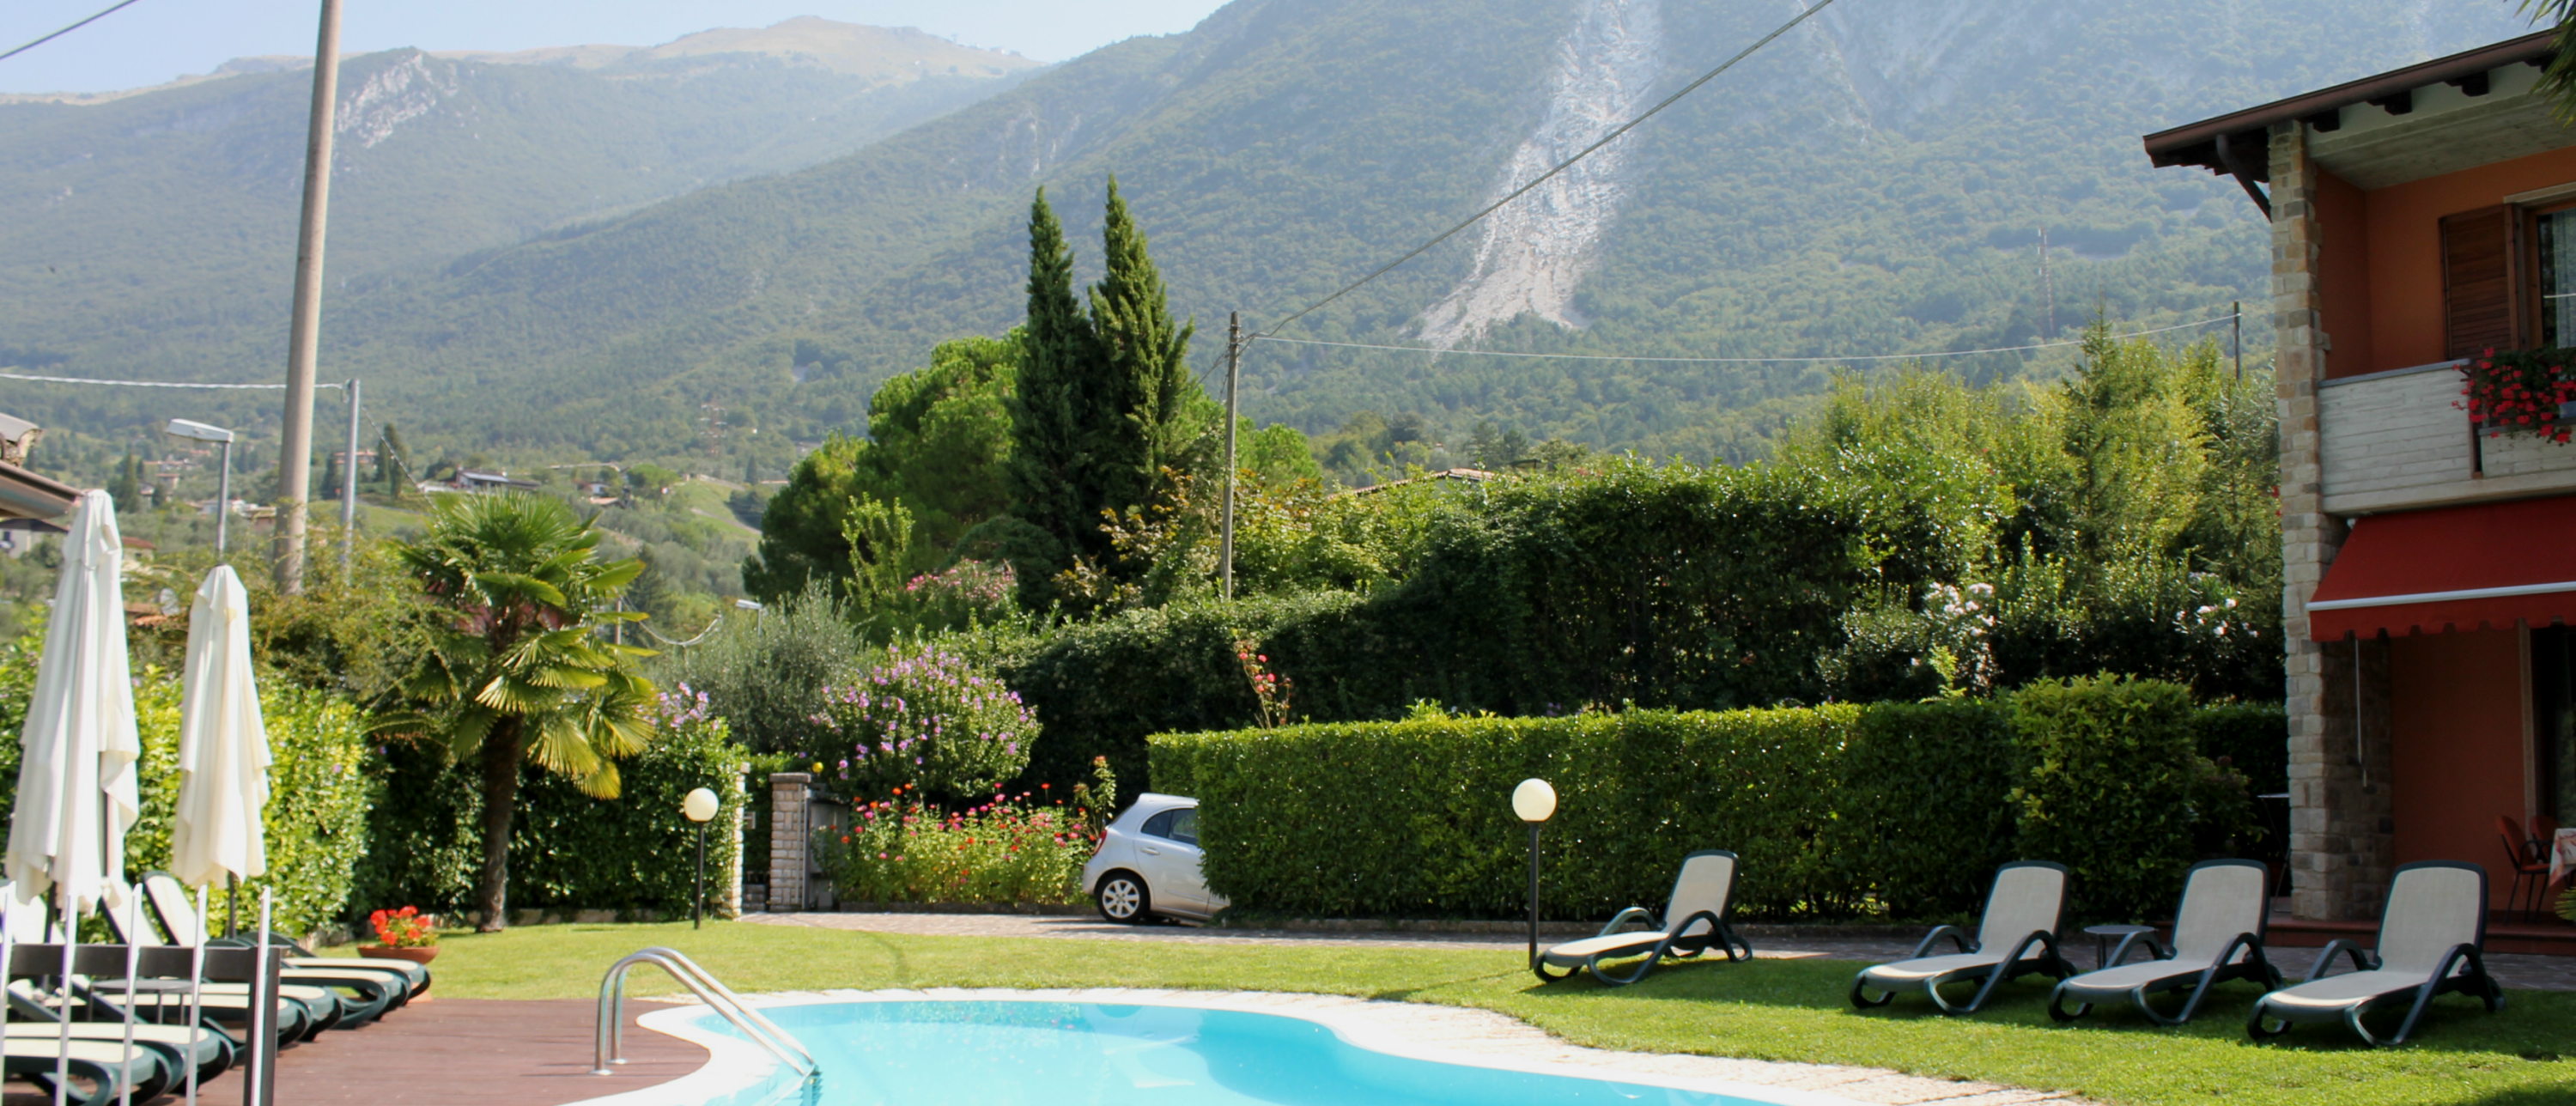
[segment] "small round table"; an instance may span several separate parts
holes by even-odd
[[[2157,928],[2151,926],[2120,924],[2107,924],[2087,927],[2081,932],[2094,938],[2096,947],[2096,969],[2108,967],[2107,959],[2112,941],[2125,939],[2133,935],[2155,933]]]

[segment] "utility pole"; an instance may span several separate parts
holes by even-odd
[[[1229,312],[1226,372],[1224,445],[1225,485],[1220,537],[1221,595],[1229,600],[1233,594],[1233,547],[1237,477],[1237,440],[1239,357],[1241,348],[1240,312]]]
[[[312,424],[329,179],[331,170],[341,0],[321,0],[308,132],[306,166],[296,266],[285,407],[282,424],[275,579],[283,594],[302,592],[312,445]]]
[[[357,479],[355,475],[360,438],[361,401],[360,382],[353,378],[344,385],[348,414],[345,461],[342,467],[341,500],[341,524],[342,534],[340,568],[344,585],[349,582],[352,568],[357,501]]]
[[[2242,346],[2242,309],[2241,301],[2234,301],[2231,306],[2231,319],[2232,341],[2236,381],[2241,383],[2243,379]]]

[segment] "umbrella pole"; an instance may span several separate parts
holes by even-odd
[[[238,876],[228,872],[227,877],[228,888],[227,937],[235,937],[239,936],[238,919],[239,893]]]
[[[58,881],[54,890],[60,906],[62,950],[61,974],[58,981],[61,1006],[58,1027],[58,1053],[54,1084],[54,1106],[67,1106],[69,1078],[70,1026],[74,1013],[71,986],[77,942],[76,898],[61,893],[61,887]]]

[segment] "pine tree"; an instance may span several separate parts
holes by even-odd
[[[1194,324],[1175,324],[1168,309],[1165,290],[1143,232],[1136,226],[1113,177],[1109,179],[1104,228],[1105,278],[1090,290],[1091,313],[1103,369],[1100,375],[1113,401],[1095,415],[1096,453],[1101,466],[1101,508],[1144,508],[1156,500],[1163,468],[1186,471],[1194,466],[1192,453],[1212,411],[1185,359]]]
[[[1030,272],[1022,365],[1011,409],[1013,424],[1009,480],[1017,516],[1069,551],[1089,550],[1101,543],[1096,520],[1100,505],[1089,489],[1092,461],[1087,449],[1088,407],[1100,398],[1085,379],[1095,360],[1096,337],[1073,292],[1073,256],[1041,187],[1033,203],[1030,220]],[[1014,565],[1023,580],[1043,579],[1064,564],[1060,557],[1054,564]]]
[[[120,464],[116,474],[107,489],[119,513],[128,514],[144,510],[141,473],[142,469],[141,461],[135,453],[129,450]]]

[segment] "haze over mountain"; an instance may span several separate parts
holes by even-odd
[[[363,375],[387,416],[473,446],[613,456],[712,450],[727,468],[783,466],[799,440],[854,426],[875,381],[921,362],[935,340],[1008,328],[1020,312],[1025,205],[1046,184],[1091,270],[1102,178],[1116,173],[1211,361],[1228,308],[1262,326],[1433,234],[1794,14],[1790,0],[1683,5],[1651,0],[1237,0],[1187,34],[1117,43],[820,165],[707,187],[607,219],[562,221],[803,156],[829,142],[801,137],[690,158],[605,151],[526,186],[493,167],[497,142],[476,139],[395,169],[391,152],[410,134],[474,134],[499,114],[562,142],[620,125],[678,147],[666,120],[713,100],[659,67],[704,67],[700,56],[510,67],[414,55],[365,58],[343,89],[401,86],[423,109],[341,162],[342,196],[378,187],[405,198],[373,218],[336,204],[324,375]],[[1849,355],[2017,345],[2068,333],[2096,311],[2140,325],[2205,319],[2262,294],[2264,238],[2232,183],[2146,166],[2135,137],[2161,127],[2525,31],[2505,0],[1845,0],[1507,213],[1289,328],[1287,338],[1654,357]],[[135,204],[39,209],[114,176],[75,156],[73,136],[134,136],[246,109],[184,99],[253,88],[237,77],[91,107],[46,106],[45,133],[2,107],[0,194],[0,344],[72,375],[271,379],[284,333],[284,268],[252,295],[220,298],[215,271],[176,287],[130,275],[240,248],[290,254],[295,141],[199,138],[188,157],[281,185],[288,206],[202,234],[195,217]],[[1779,410],[1825,386],[1828,365],[1506,360],[1262,343],[1246,358],[1247,413],[1319,430],[1362,408],[1423,412],[1452,430],[1480,420],[1654,454],[1747,457]],[[654,96],[659,128],[533,85],[465,105],[494,75]],[[128,172],[189,201],[166,151],[136,148]],[[707,139],[783,113],[745,93],[737,115],[678,129]],[[1979,379],[2026,369],[2021,354],[1945,362]],[[770,61],[731,79],[818,81],[823,70]],[[423,228],[418,204],[472,208],[452,234]],[[854,144],[896,121],[882,105],[831,140]],[[108,266],[53,292],[55,256]],[[917,108],[927,115],[1007,81],[989,77]],[[933,96],[934,77],[856,97]],[[731,437],[709,439],[706,404],[725,407]],[[283,74],[267,96],[292,100],[300,82]],[[75,405],[55,390],[21,406]]]

